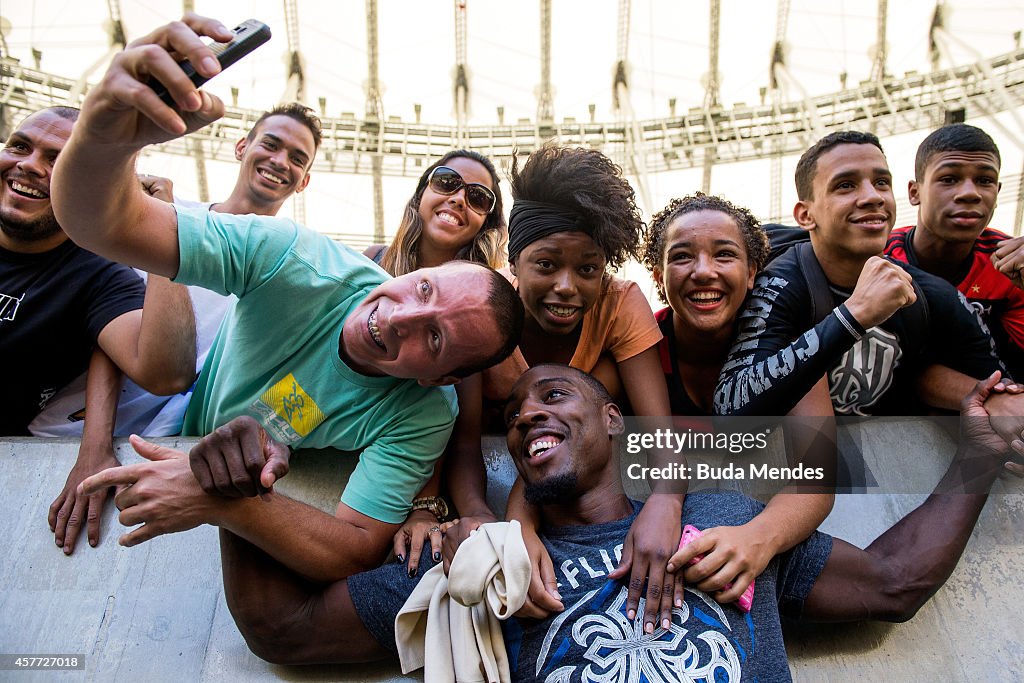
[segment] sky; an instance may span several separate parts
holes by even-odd
[[[587,120],[593,103],[597,120],[615,120],[611,82],[620,48],[629,62],[633,109],[640,119],[668,117],[671,97],[680,113],[703,103],[708,60],[708,1],[636,0],[630,4],[628,41],[618,45],[618,0],[552,0],[552,76],[555,118]],[[415,120],[414,104],[421,104],[422,121],[441,124],[453,123],[452,77],[455,61],[455,0],[379,0],[379,69],[385,115]],[[497,124],[500,105],[506,122],[535,117],[540,70],[540,3],[465,0],[472,125]],[[793,0],[786,29],[787,65],[796,82],[811,95],[839,90],[842,73],[851,85],[869,77],[876,40],[876,3],[841,0]],[[299,43],[304,55],[309,104],[325,96],[327,115],[364,114],[367,76],[366,3],[362,0],[299,0]],[[0,0],[0,14],[11,28],[5,35],[11,54],[32,65],[32,48],[40,50],[42,69],[75,79],[107,54],[106,0]],[[274,31],[273,40],[206,86],[228,101],[232,85],[239,88],[239,105],[264,110],[278,102],[285,90],[288,44],[281,0],[195,0],[195,9],[230,24],[252,17],[268,23]],[[721,104],[757,103],[768,80],[771,48],[777,32],[776,3],[722,0],[720,51]],[[307,224],[355,243],[365,243],[374,226],[370,176],[315,174],[306,193]],[[946,26],[957,38],[988,57],[1013,50],[1024,23],[1024,2],[946,2]],[[889,71],[898,77],[909,70],[929,71],[928,32],[934,9],[934,0],[890,0],[887,45]],[[1024,136],[1024,110],[999,116],[997,122],[974,120],[993,135],[1003,154],[1003,176],[1017,178],[1002,194],[993,225],[1012,231]],[[770,163],[762,161],[715,166],[711,189],[765,217],[770,208]],[[900,203],[898,225],[914,221],[904,190],[912,174],[913,154],[925,131],[884,140]],[[121,0],[121,13],[129,41],[180,15],[178,4],[153,0]],[[700,189],[700,169],[648,176],[652,207],[643,206],[646,218],[670,199]],[[149,154],[140,161],[140,170],[172,177],[177,195],[198,196],[192,160]],[[416,180],[409,178],[385,178],[385,231],[394,231]],[[236,166],[226,163],[209,163],[211,199],[226,197],[235,179]],[[796,200],[791,180],[796,158],[786,158],[783,165],[783,209],[786,213]],[[957,64],[975,61],[969,50],[954,44],[949,54]],[[97,68],[89,77],[94,83],[103,71]]]

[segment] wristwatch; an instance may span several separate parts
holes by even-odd
[[[412,503],[412,510],[426,510],[432,513],[440,521],[448,516],[449,510],[446,502],[441,496],[434,496],[415,499]]]

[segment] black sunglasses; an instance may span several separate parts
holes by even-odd
[[[453,195],[461,189],[466,188],[465,196],[467,205],[475,212],[482,215],[487,215],[492,211],[496,203],[496,196],[490,189],[480,183],[466,183],[460,174],[454,169],[444,166],[438,166],[431,173],[428,180],[429,187],[434,191],[443,195]]]

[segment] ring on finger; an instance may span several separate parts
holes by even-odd
[[[440,527],[436,525],[430,528],[429,531],[430,534],[436,533],[440,533]]]

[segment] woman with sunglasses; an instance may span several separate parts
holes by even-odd
[[[768,260],[769,246],[766,233],[751,212],[724,199],[699,193],[672,201],[652,218],[642,258],[651,272],[662,300],[669,305],[655,314],[664,337],[659,346],[674,416],[710,416],[717,381],[736,333],[736,318],[754,284],[755,275]],[[702,536],[704,561],[686,575],[697,588],[714,594],[722,602],[734,602],[776,554],[784,552],[809,536],[830,512],[835,497],[830,493],[789,493],[784,491],[773,497],[763,512],[745,525],[710,529]],[[833,410],[824,377],[795,408],[790,415],[831,416]],[[786,422],[793,449],[808,449],[818,432],[797,420]],[[729,582],[732,588],[717,593]]]
[[[406,204],[400,226],[390,246],[372,245],[363,252],[393,276],[402,275],[422,267],[433,267],[455,259],[470,260],[496,268],[504,265],[503,251],[506,229],[497,174],[493,165],[488,158],[470,150],[455,150],[445,155],[422,173],[413,195]]]

